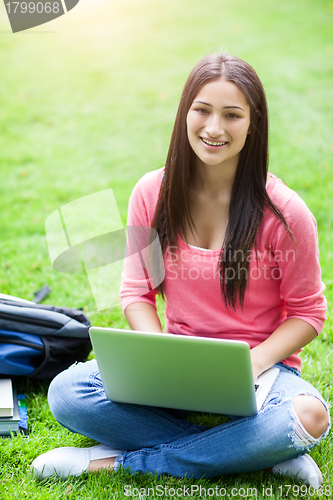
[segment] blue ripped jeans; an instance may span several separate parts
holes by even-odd
[[[115,459],[115,471],[121,466],[134,472],[153,472],[175,476],[187,476],[192,478],[211,477],[229,473],[237,473],[263,469],[296,457],[306,452],[320,442],[327,434],[329,429],[317,440],[308,434],[293,411],[292,400],[294,396],[307,394],[315,396],[327,406],[319,392],[292,370],[278,364],[281,371],[262,409],[253,417],[236,417],[224,424],[212,428],[196,424],[179,417],[175,413],[152,407],[119,403],[114,403],[106,398],[96,362],[94,360],[74,365],[57,376],[50,385],[48,398],[51,410],[57,421],[71,431],[82,434],[107,445],[127,451]],[[303,430],[303,444],[299,443],[296,437],[295,429],[299,430],[299,425]]]

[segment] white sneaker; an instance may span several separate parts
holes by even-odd
[[[317,489],[323,484],[323,480],[321,472],[319,468],[311,456],[306,454],[298,457],[294,459],[286,461],[273,467],[273,473],[279,475],[286,475]]]
[[[123,450],[118,450],[102,444],[87,448],[65,447],[54,449],[39,456],[34,460],[31,466],[32,473],[41,479],[44,479],[55,474],[62,479],[66,479],[69,475],[77,476],[88,470],[91,460],[95,460],[114,457],[118,456],[124,452]]]

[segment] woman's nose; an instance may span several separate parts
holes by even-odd
[[[211,115],[207,124],[206,125],[206,130],[208,134],[212,137],[217,137],[223,135],[224,131],[223,121],[222,120],[220,116],[216,115]]]

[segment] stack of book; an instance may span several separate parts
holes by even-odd
[[[20,421],[21,419],[19,407],[19,400],[17,396],[16,391],[11,379],[0,379],[0,436],[10,436],[12,432],[15,434],[19,432],[20,428]]]

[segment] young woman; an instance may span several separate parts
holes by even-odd
[[[49,402],[51,410],[59,422],[70,430],[87,436],[103,444],[88,449],[64,448],[53,450],[37,458],[32,466],[39,476],[45,477],[56,472],[62,477],[104,467],[118,468],[196,478],[271,468],[274,473],[289,475],[317,487],[323,482],[320,471],[307,452],[326,436],[330,425],[327,405],[318,391],[300,377],[300,349],[314,339],[324,325],[326,305],[320,274],[315,220],[302,200],[273,175],[267,173],[268,126],[266,100],[262,85],[253,68],[239,58],[222,53],[205,57],[197,64],[188,78],[180,102],[165,167],[145,175],[134,188],[129,205],[128,226],[152,226],[158,233],[164,257],[165,279],[159,287],[142,296],[138,292],[141,282],[125,267],[121,292],[124,313],[132,330],[162,331],[155,303],[156,293],[163,293],[166,303],[166,332],[243,340],[250,344],[254,378],[274,365],[280,367],[280,373],[263,407],[254,418],[231,418],[229,422],[213,428],[203,427],[159,408],[114,403],[106,398],[95,360],[74,366],[54,379],[49,389]]]

